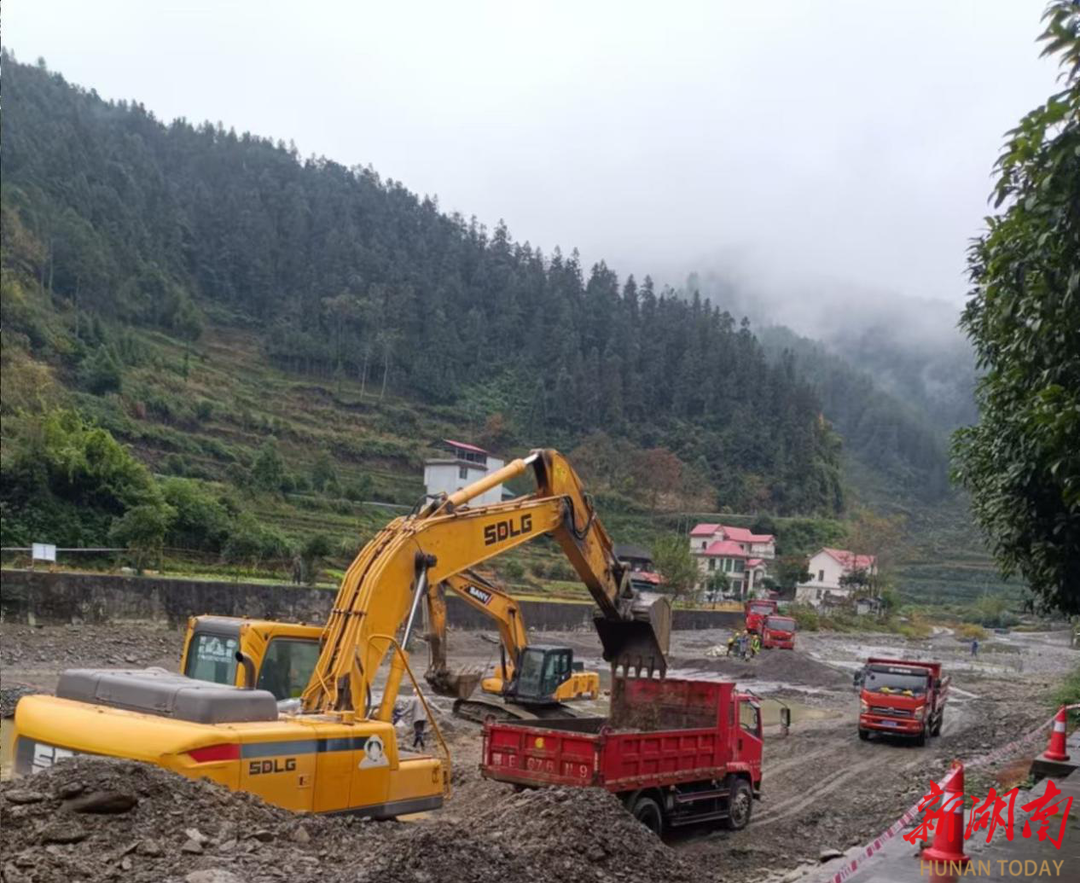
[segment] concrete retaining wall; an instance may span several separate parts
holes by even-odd
[[[49,624],[63,624],[72,622],[163,621],[178,625],[192,615],[211,613],[304,622],[322,622],[328,617],[335,593],[331,590],[237,582],[212,582],[154,576],[148,577],[3,569],[0,573],[0,612],[5,620]],[[593,607],[589,604],[536,601],[521,601],[522,613],[531,631],[561,631],[592,628]],[[724,628],[742,624],[741,613],[682,609],[674,611],[673,628],[678,629]],[[449,626],[469,630],[492,629],[492,620],[453,596],[447,597]]]

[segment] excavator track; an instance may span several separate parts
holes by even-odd
[[[518,720],[531,720],[564,719],[580,717],[575,711],[563,704],[526,706],[507,703],[499,698],[493,696],[489,698],[466,698],[455,700],[453,707],[453,713],[456,717],[482,724],[489,718],[499,721]]]

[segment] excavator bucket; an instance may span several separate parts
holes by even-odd
[[[429,669],[425,674],[425,679],[435,693],[442,696],[460,699],[465,699],[473,694],[484,676],[481,671],[463,670],[455,672],[445,669]]]
[[[650,593],[639,593],[633,602],[632,619],[614,620],[597,616],[594,622],[603,647],[603,658],[610,663],[615,671],[630,675],[651,677],[655,675],[663,678],[666,673],[666,654],[669,646],[671,626],[671,605],[667,597]]]

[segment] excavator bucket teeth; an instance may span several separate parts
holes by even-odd
[[[430,670],[425,673],[425,679],[437,695],[460,699],[467,699],[476,689],[483,677],[483,673],[470,671],[454,672],[445,669],[441,670]]]
[[[663,677],[666,672],[666,660],[664,652],[652,623],[640,620],[614,621],[599,616],[594,620],[603,648],[603,657],[616,670],[632,676]]]

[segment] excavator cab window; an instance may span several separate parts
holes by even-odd
[[[271,692],[279,700],[299,697],[309,681],[319,655],[319,643],[315,640],[305,639],[273,638],[267,647],[257,680],[257,688]]]
[[[572,670],[572,650],[560,648],[545,648],[529,647],[522,652],[516,680],[516,693],[519,698],[528,698],[540,700],[550,700],[558,687],[569,677]]]
[[[239,634],[229,635],[203,631],[196,631],[193,635],[189,646],[184,674],[189,677],[213,683],[232,685],[236,683],[237,661],[235,657],[239,642]]]

